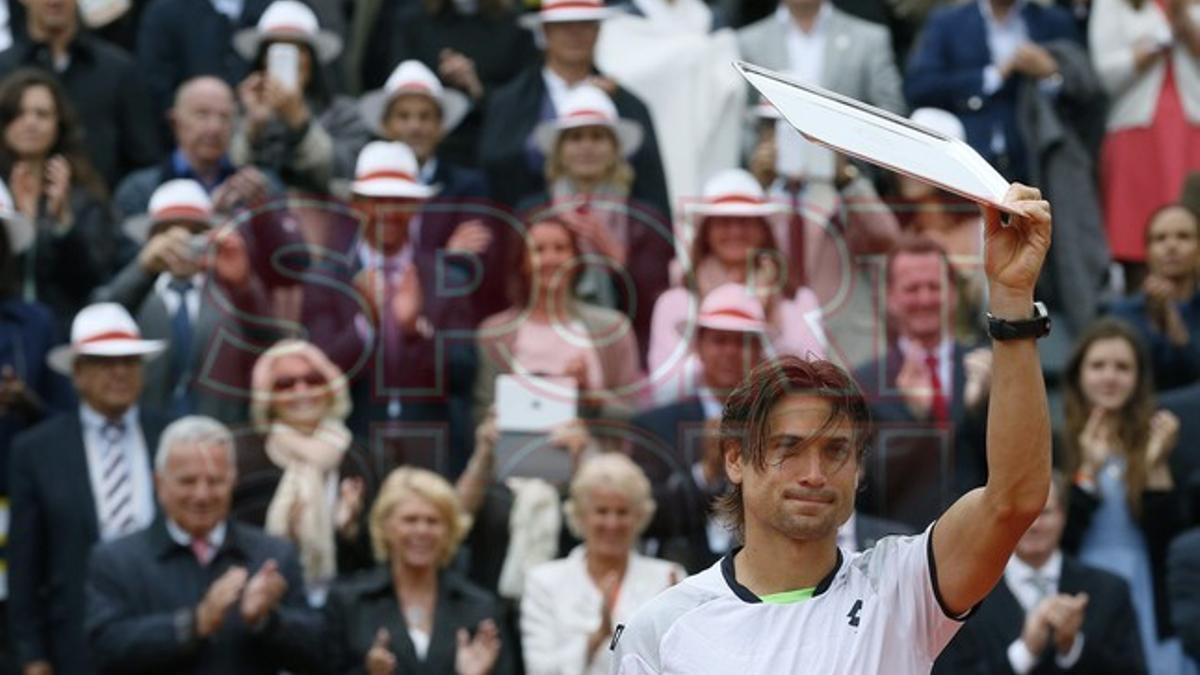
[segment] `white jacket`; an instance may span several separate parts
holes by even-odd
[[[600,646],[589,665],[586,653],[588,636],[600,627],[602,600],[600,591],[587,574],[584,546],[577,546],[567,557],[541,564],[527,574],[521,606],[520,628],[527,675],[608,675],[612,667],[608,642]],[[627,622],[640,606],[687,576],[683,568],[675,563],[647,557],[631,551],[625,576],[620,587],[612,619],[613,627]]]
[[[1134,10],[1128,0],[1093,0],[1089,28],[1090,50],[1093,65],[1103,86],[1111,99],[1107,125],[1109,131],[1132,127],[1149,126],[1153,119],[1166,71],[1166,61],[1162,58],[1147,70],[1138,75],[1134,63],[1134,46],[1140,39],[1171,35],[1167,18],[1154,0],[1144,0],[1140,10]],[[1200,60],[1193,56],[1184,45],[1176,43],[1170,53],[1175,74],[1177,89],[1189,123],[1200,125]]]

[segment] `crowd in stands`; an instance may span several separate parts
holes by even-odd
[[[837,535],[844,556],[925,529],[955,499],[983,483],[991,370],[980,209],[967,200],[808,143],[728,67],[739,58],[878,107],[970,145],[1006,178],[1038,187],[1054,206],[1053,246],[1039,288],[1055,327],[1040,347],[1056,423],[1054,487],[998,582],[936,664],[934,673],[1200,673],[1200,0],[613,0],[0,0],[0,675],[312,673],[597,675],[609,672],[617,627],[657,593],[717,562],[740,544],[713,506],[729,488],[718,430],[725,398],[754,366],[777,356],[830,360],[855,376],[875,425],[854,513]]]

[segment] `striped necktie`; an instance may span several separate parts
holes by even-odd
[[[101,477],[102,508],[100,520],[103,540],[110,540],[132,531],[136,524],[133,497],[132,477],[128,459],[125,453],[126,428],[123,423],[110,421],[105,423],[101,431],[103,442],[101,457],[102,472]]]

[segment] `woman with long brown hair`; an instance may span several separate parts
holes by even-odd
[[[17,212],[35,224],[37,232],[33,246],[18,259],[23,293],[51,307],[61,325],[67,326],[77,310],[84,306],[92,289],[104,283],[117,260],[116,237],[107,204],[105,186],[82,148],[82,128],[59,83],[46,72],[33,68],[16,70],[0,83],[0,129],[4,135],[0,148],[0,175],[9,185]]]
[[[1183,655],[1178,639],[1172,637],[1165,587],[1165,558],[1170,539],[1186,525],[1168,460],[1178,438],[1179,421],[1171,412],[1157,410],[1146,356],[1135,332],[1122,322],[1103,318],[1084,331],[1067,366],[1065,390],[1065,427],[1062,437],[1063,460],[1074,477],[1062,546],[1086,563],[1117,573],[1129,583],[1145,652],[1152,675],[1196,672]]]

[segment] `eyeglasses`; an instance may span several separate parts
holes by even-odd
[[[311,372],[301,376],[285,376],[277,378],[273,383],[272,388],[275,392],[289,391],[295,388],[301,383],[305,384],[309,388],[324,387],[327,383],[326,378],[315,372]]]

